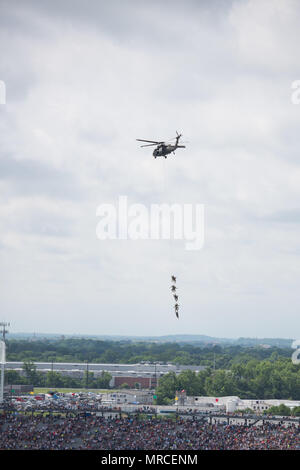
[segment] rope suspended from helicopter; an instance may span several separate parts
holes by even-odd
[[[153,152],[153,155],[155,159],[158,157],[164,157],[166,160],[168,155],[172,153],[175,155],[175,151],[179,148],[185,148],[185,145],[179,145],[179,141],[183,134],[179,134],[176,130],[176,137],[170,140],[175,140],[175,143],[171,144],[167,142],[163,141],[158,141],[142,139],[137,139],[135,140],[146,143],[140,146],[143,147],[147,147],[154,146],[156,147]],[[177,290],[176,283],[176,277],[172,274],[171,279],[172,283],[171,289],[175,302],[174,306],[176,318],[179,319],[179,311],[178,296],[176,290]]]

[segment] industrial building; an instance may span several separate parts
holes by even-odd
[[[118,388],[126,384],[131,388],[155,388],[160,377],[170,372],[174,372],[178,374],[184,370],[188,369],[197,373],[206,368],[203,366],[177,365],[173,364],[151,363],[144,362],[135,364],[111,364],[89,363],[59,363],[35,362],[36,371],[44,373],[56,372],[78,378],[83,377],[86,372],[93,373],[95,377],[100,376],[104,372],[108,372],[112,378],[109,386]],[[23,362],[6,362],[5,367],[6,370],[14,370],[23,375]]]

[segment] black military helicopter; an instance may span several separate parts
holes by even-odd
[[[175,154],[175,150],[178,148],[185,148],[185,146],[183,145],[179,145],[179,141],[182,135],[183,134],[178,134],[177,130],[176,132],[177,136],[175,138],[176,141],[175,144],[169,144],[165,142],[161,141],[156,141],[141,139],[136,139],[137,141],[148,142],[150,143],[140,146],[143,147],[154,146],[154,145],[158,146],[154,149],[153,154],[154,158],[160,157],[164,157],[167,158],[167,155],[173,152],[174,156]]]

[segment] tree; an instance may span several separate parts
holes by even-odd
[[[169,372],[159,379],[159,384],[156,391],[157,393],[157,403],[158,405],[163,404],[167,404],[172,400],[174,403],[176,391],[178,388],[178,383],[177,378],[175,372]]]
[[[291,415],[294,416],[300,416],[300,406],[296,407],[294,407],[291,411]]]
[[[123,383],[120,385],[120,389],[129,389],[130,388],[128,384],[127,383]]]
[[[11,370],[6,370],[5,373],[5,384],[9,384],[7,385],[14,384],[24,384],[26,380],[23,376],[22,378],[21,376],[17,371]]]
[[[101,376],[97,377],[95,381],[96,388],[101,388],[108,389],[110,385],[109,385],[112,378],[112,375],[105,371],[102,371]]]
[[[238,395],[238,388],[236,379],[234,375],[231,371],[218,370],[210,375],[205,382],[205,387],[207,395],[218,396],[223,396]]]
[[[198,376],[197,377],[196,372],[189,370],[184,370],[178,375],[177,380],[177,386],[179,390],[185,390],[187,395],[191,396],[200,395],[201,393],[201,383]]]
[[[269,408],[270,409],[264,411],[265,414],[275,415],[282,416],[289,416],[291,415],[291,411],[290,408],[283,404],[282,404],[278,406],[273,406]]]
[[[46,375],[45,385],[50,388],[54,388],[63,387],[65,386],[65,381],[63,376],[59,373],[50,371]]]
[[[23,369],[27,382],[34,385],[36,383],[37,377],[36,365],[30,360],[28,360],[23,362]]]

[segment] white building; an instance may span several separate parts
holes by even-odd
[[[292,408],[300,406],[300,401],[285,400],[251,399],[241,399],[236,396],[216,397],[197,396],[193,397],[186,397],[184,405],[186,406],[190,406],[201,409],[208,408],[215,411],[225,411],[229,413],[239,410],[244,411],[242,410],[250,409],[257,413],[262,413],[268,409],[273,406],[278,406],[281,404],[285,405],[292,409]]]
[[[146,390],[126,390],[122,391],[101,394],[101,401],[103,405],[118,406],[122,404],[144,404],[151,405],[153,402],[153,393]]]
[[[187,405],[205,408],[212,408],[216,410],[225,410],[228,402],[235,403],[236,405],[240,403],[241,402],[240,398],[235,396],[217,397],[200,396],[197,396],[193,397],[187,397],[186,403],[185,404]]]

